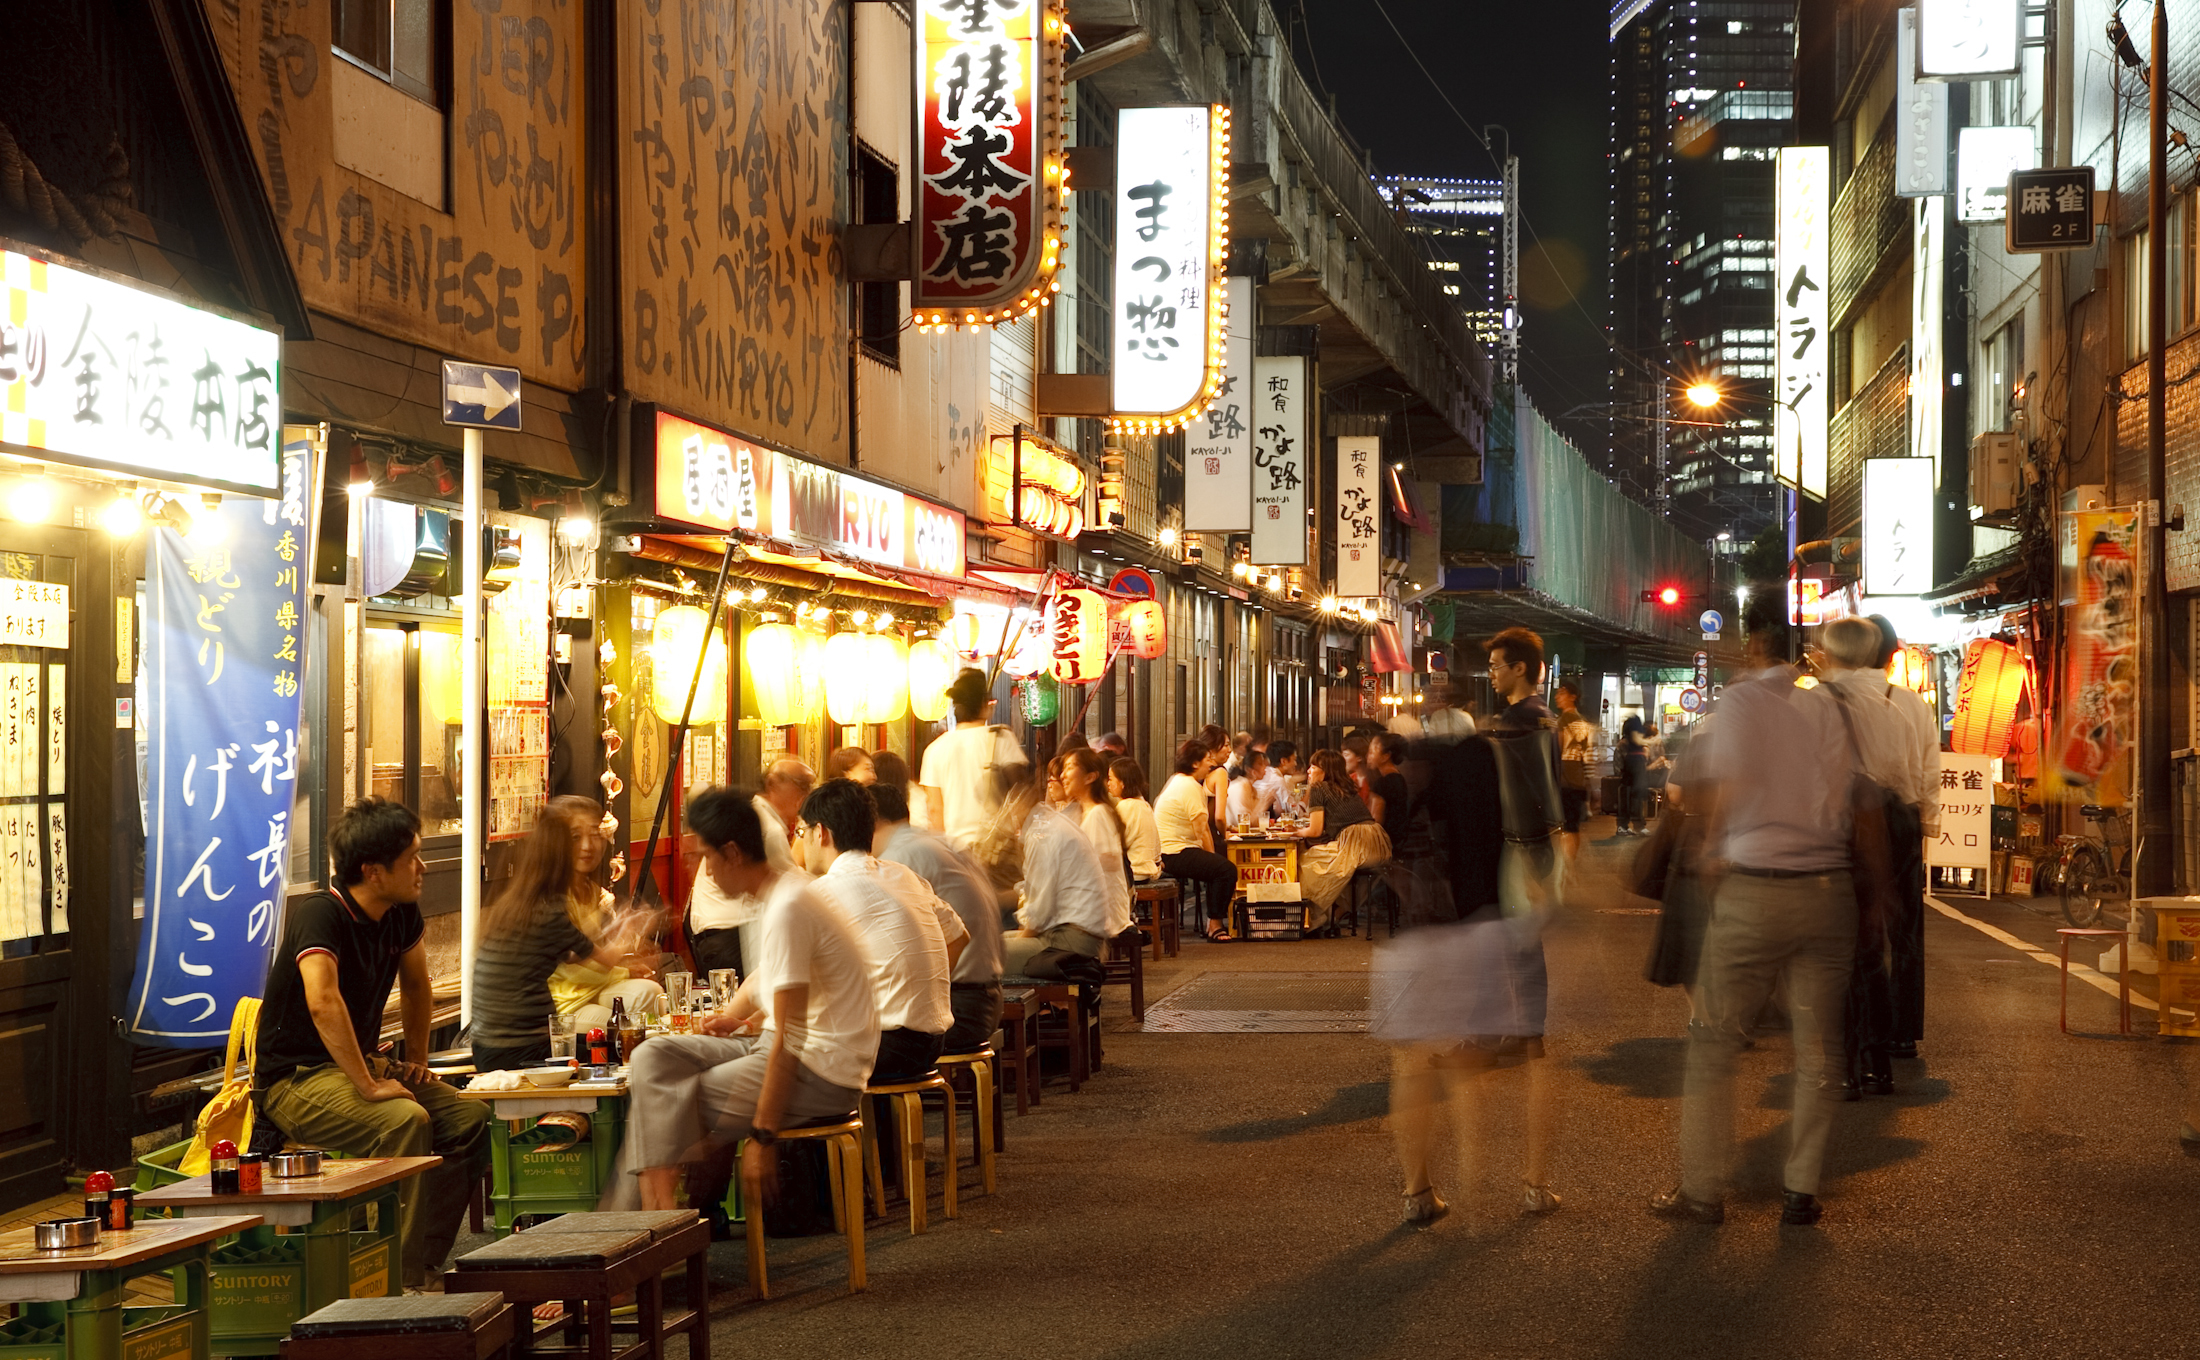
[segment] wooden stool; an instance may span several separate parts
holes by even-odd
[[[1143,994],[1143,968],[1144,946],[1143,937],[1135,924],[1104,944],[1102,960],[1106,985],[1129,985],[1131,1001],[1130,1008],[1133,1021],[1142,1022],[1144,1013]]]
[[[967,1053],[944,1054],[937,1060],[943,1076],[951,1077],[956,1070],[968,1070],[973,1082],[972,1102],[974,1157],[978,1164],[986,1195],[994,1195],[996,1186],[995,1147],[1000,1134],[1001,1104],[993,1079],[996,1051],[989,1045]],[[947,1173],[951,1184],[960,1170],[951,1160]],[[954,1117],[954,1107],[951,1100],[945,1115],[950,1122]]]
[[[1017,1112],[1020,1118],[1041,1101],[1037,1039],[1038,1010],[1030,988],[1004,988],[1001,1028],[1001,1051],[1007,1055],[1001,1070],[1003,1077],[1014,1075]]]
[[[1031,979],[1017,979],[1018,986],[1028,986],[1032,995],[1031,1011],[1039,1012],[1051,1011],[1062,1018],[1062,1033],[1050,1038],[1043,1021],[1037,1026],[1035,1048],[1040,1051],[1052,1048],[1064,1049],[1068,1056],[1068,1074],[1071,1093],[1075,1094],[1100,1064],[1102,1055],[1097,1010],[1088,1004],[1083,985]]]
[[[1147,924],[1153,932],[1152,944],[1156,963],[1164,957],[1176,957],[1180,951],[1180,890],[1176,880],[1166,878],[1133,884],[1134,912],[1143,911]]]
[[[666,1337],[685,1333],[690,1357],[706,1360],[709,1354],[707,1250],[710,1242],[709,1225],[686,1209],[660,1227],[624,1228],[615,1225],[633,1216],[574,1213],[550,1221],[566,1227],[530,1229],[455,1258],[444,1278],[446,1292],[495,1290],[521,1310],[540,1303],[562,1302],[566,1315],[537,1327],[530,1316],[517,1330],[515,1354],[609,1360],[662,1357]],[[636,1300],[638,1336],[632,1344],[615,1348],[612,1339],[614,1301],[631,1292]],[[682,1312],[669,1318],[664,1312],[663,1274],[685,1263],[686,1295]],[[544,1348],[535,1343],[561,1332],[569,1344]],[[585,1346],[569,1343],[581,1326],[588,1332]]]
[[[2064,927],[2058,929],[2061,979],[2060,984],[2059,1027],[2064,1034],[2070,1033],[2067,1022],[2067,1000],[2071,942],[2075,939],[2085,939],[2126,941],[2126,931],[2121,929]],[[2131,1008],[2129,982],[2129,969],[2126,957],[2129,945],[2119,943],[2119,997],[2120,1009],[2119,1034],[2131,1034]]]
[[[848,1238],[850,1292],[860,1292],[866,1288],[862,1152],[864,1125],[860,1111],[851,1115],[780,1129],[776,1140],[782,1143],[802,1139],[827,1139],[826,1154],[836,1230]],[[764,1228],[764,1204],[760,1202],[744,1205],[749,1279],[758,1299],[769,1299]]]
[[[945,1101],[943,1214],[946,1218],[958,1218],[955,1096],[943,1075],[936,1069],[913,1081],[866,1085],[864,1096],[885,1098],[894,1112],[894,1124],[900,1143],[899,1151],[903,1189],[908,1202],[911,1234],[922,1234],[927,1228],[926,1142],[922,1098],[925,1092],[938,1092]],[[886,1213],[885,1187],[876,1133],[867,1122],[863,1129],[865,1155],[875,1207],[882,1219]]]
[[[515,1335],[514,1309],[499,1292],[482,1292],[343,1299],[296,1320],[277,1352],[287,1360],[382,1360],[396,1350],[412,1360],[485,1360],[505,1354]]]

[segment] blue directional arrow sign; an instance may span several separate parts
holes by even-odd
[[[521,430],[521,377],[517,367],[496,367],[446,360],[443,364],[443,422],[449,425],[516,431]]]
[[[1707,635],[1719,633],[1723,626],[1723,617],[1718,611],[1706,609],[1701,615],[1699,621],[1701,631]]]

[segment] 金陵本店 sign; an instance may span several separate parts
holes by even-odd
[[[1916,75],[1922,80],[1969,81],[1994,76],[2019,75],[2024,18],[2023,0],[1919,0],[1917,11]]]
[[[916,198],[912,314],[920,324],[949,326],[1011,319],[1029,313],[1054,291],[1061,239],[1060,202],[1064,172],[1060,145],[1061,49],[1066,26],[1059,5],[1049,0],[921,0],[916,7]]]
[[[1228,164],[1227,111],[1219,107],[1182,106],[1120,109],[1117,132],[1115,284],[1111,408],[1117,426],[1135,433],[1174,429],[1205,409],[1219,385],[1227,350],[1227,299],[1221,271],[1227,243]]]
[[[1777,152],[1777,225],[1775,238],[1776,388],[1774,461],[1778,479],[1822,500],[1826,493],[1828,472],[1828,354],[1831,342],[1828,293],[1830,162],[1828,147],[1791,145]]]
[[[1940,758],[1940,829],[1938,837],[1927,842],[1925,859],[1931,867],[1985,869],[1991,866],[1993,789],[1991,757],[1943,752]]]
[[[1945,83],[1916,78],[1916,8],[1897,10],[1896,115],[1896,194],[1905,197],[1946,194],[1950,94]]]
[[[1864,590],[1867,595],[1919,595],[1933,587],[1935,464],[1931,458],[1907,458],[1874,458],[1864,460],[1862,500]]]
[[[65,584],[12,580],[0,580],[0,645],[29,646],[65,650],[69,647],[70,619],[69,587]]]
[[[2039,252],[2090,247],[2094,240],[2095,171],[2091,165],[2014,171],[2009,177],[2006,198],[2009,209],[2005,221],[2005,249],[2011,253]]]
[[[0,248],[0,442],[32,450],[55,461],[144,474],[260,497],[276,492],[280,477],[280,335],[79,267],[56,264],[34,253]]]
[[[1311,398],[1306,357],[1261,357],[1254,359],[1254,387],[1250,420],[1253,427],[1251,559],[1257,565],[1304,565],[1307,551],[1308,416]]]
[[[1184,529],[1191,532],[1245,532],[1253,528],[1254,343],[1256,316],[1254,280],[1249,276],[1233,276],[1225,281],[1229,306],[1224,370],[1213,400],[1204,413],[1193,417],[1185,430]]]
[[[815,464],[660,411],[655,416],[656,510],[659,517],[841,553],[874,564],[956,578],[964,573],[964,514],[826,465]]]
[[[1957,177],[1958,218],[1967,224],[2004,221],[2006,215],[2010,180],[2015,172],[2036,168],[2039,157],[2036,131],[2029,126],[1965,127],[1958,132]]]
[[[1337,493],[1337,593],[1344,598],[1374,596],[1381,594],[1380,513],[1381,444],[1377,436],[1341,436],[1336,439],[1335,478]]]

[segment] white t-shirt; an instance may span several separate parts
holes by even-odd
[[[1124,841],[1115,828],[1119,817],[1112,817],[1100,804],[1087,804],[1080,827],[1098,862],[1106,904],[1106,936],[1111,938],[1129,927],[1132,917],[1130,886],[1124,872],[1125,852]]]
[[[1153,805],[1159,836],[1160,850],[1164,855],[1203,847],[1201,827],[1208,819],[1206,794],[1201,784],[1187,775],[1178,773],[1172,775]]]
[[[1034,809],[1023,831],[1024,861],[1023,902],[1016,916],[1024,928],[1037,934],[1066,924],[1106,940],[1124,928],[1113,924],[1106,877],[1074,814],[1042,805]],[[1120,884],[1119,867],[1111,875]]]
[[[969,849],[1000,805],[1000,794],[992,768],[1025,762],[1025,757],[1004,728],[958,726],[935,740],[924,752],[919,783],[940,792],[941,807],[928,809],[935,828],[958,849]]]
[[[950,965],[943,920],[954,920],[957,931],[963,932],[959,917],[904,866],[884,864],[869,854],[843,852],[813,884],[813,893],[838,908],[854,926],[868,966],[881,1030],[904,1028],[927,1034],[945,1033],[954,1023],[949,1001]]]
[[[847,918],[809,890],[812,879],[798,870],[783,873],[768,894],[757,926],[755,951],[745,956],[750,965],[752,996],[764,1008],[766,1036],[783,1028],[775,1007],[778,992],[792,986],[808,986],[808,1011],[802,1035],[788,1040],[790,1052],[816,1077],[840,1087],[860,1089],[868,1080],[879,1043],[880,1026],[867,960],[853,926]]]
[[[1270,814],[1276,786],[1240,777],[1231,781],[1227,798],[1228,823],[1234,826],[1243,821],[1264,822]]]
[[[744,926],[757,918],[765,905],[751,894],[736,898],[728,896],[698,863],[685,918],[685,926],[690,936],[706,931]],[[779,812],[759,793],[751,800],[762,822],[762,834],[767,862],[783,874],[795,869],[785,825]]]
[[[1153,807],[1144,800],[1127,798],[1117,801],[1116,808],[1124,826],[1125,846],[1134,876],[1142,881],[1153,879],[1159,875],[1160,837]]]

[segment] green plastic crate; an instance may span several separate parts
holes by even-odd
[[[208,1288],[211,1334],[217,1343],[230,1338],[279,1338],[288,1335],[291,1324],[307,1311],[302,1239],[292,1236],[271,1236],[258,1229],[230,1240],[214,1250]]]
[[[66,1360],[66,1306],[59,1303],[22,1304],[20,1316],[0,1322],[0,1356],[6,1360]],[[189,1310],[179,1307],[124,1308],[124,1360],[162,1360],[179,1352],[189,1355]]]

